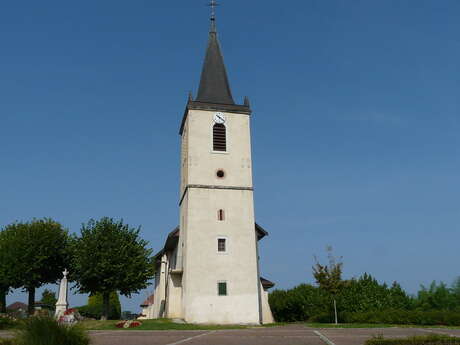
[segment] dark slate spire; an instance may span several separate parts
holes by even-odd
[[[232,96],[225,66],[219,43],[217,38],[217,34],[214,11],[215,1],[211,1],[212,10],[211,25],[207,50],[205,59],[202,71],[199,89],[196,101],[201,102],[220,104],[229,104],[233,105],[234,101]]]

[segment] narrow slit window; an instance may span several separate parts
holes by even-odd
[[[221,296],[226,296],[227,294],[227,283],[225,282],[218,282],[218,295]]]
[[[225,125],[216,123],[213,127],[213,150],[216,151],[220,151],[224,152],[227,150],[226,139],[226,129]]]
[[[226,252],[226,239],[222,238],[219,238],[218,241],[218,252]]]
[[[220,209],[218,212],[218,220],[220,221],[224,221],[225,219],[225,215],[224,210]]]

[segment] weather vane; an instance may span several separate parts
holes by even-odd
[[[219,2],[218,4],[216,0],[211,0],[209,4],[208,5],[210,8],[211,6],[211,20],[214,21],[215,19],[216,11],[215,11],[217,6],[219,6]]]

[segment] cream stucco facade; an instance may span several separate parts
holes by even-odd
[[[180,224],[168,237],[164,247],[156,256],[156,267],[154,303],[146,309],[146,318],[178,318],[190,323],[223,324],[257,324],[274,322],[270,309],[267,290],[274,284],[260,277],[258,241],[268,234],[255,222],[254,207],[250,125],[251,111],[247,100],[244,105],[238,105],[233,102],[214,25],[212,27],[197,100],[189,99],[180,129],[181,141]]]

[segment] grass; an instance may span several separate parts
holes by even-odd
[[[346,323],[335,325],[337,324],[317,323],[306,323],[305,326],[313,328],[389,328],[393,327],[404,328],[431,328],[460,329],[460,326],[453,326],[431,325],[411,325],[389,324],[377,324],[355,323]]]
[[[12,339],[1,339],[0,337],[0,345],[16,345],[17,343]]]
[[[142,325],[135,328],[124,329],[116,328],[116,323],[120,321],[99,321],[93,320],[80,322],[80,325],[87,330],[132,330],[136,331],[147,330],[210,330],[233,329],[244,329],[252,327],[277,327],[295,324],[304,325],[311,328],[388,328],[392,327],[409,328],[439,328],[460,329],[460,327],[443,326],[435,325],[431,326],[409,325],[383,324],[367,324],[363,323],[343,324],[309,323],[304,323],[300,322],[294,323],[276,323],[259,326],[229,325],[208,325],[186,324],[175,323],[168,319],[156,319],[154,320],[142,320]]]
[[[370,339],[366,341],[365,345],[449,345],[460,344],[460,338],[456,337],[451,337],[443,335],[439,335],[433,334],[434,335],[423,336],[419,336],[406,338],[390,339],[391,338],[386,339],[381,336]]]
[[[232,329],[243,329],[248,328],[247,326],[237,325],[205,325],[187,324],[183,324],[175,323],[168,319],[158,319],[154,320],[141,320],[142,325],[138,327],[125,329],[121,328],[116,328],[117,321],[109,320],[111,321],[84,321],[79,324],[86,330],[132,330],[136,331],[149,330],[209,330]]]

